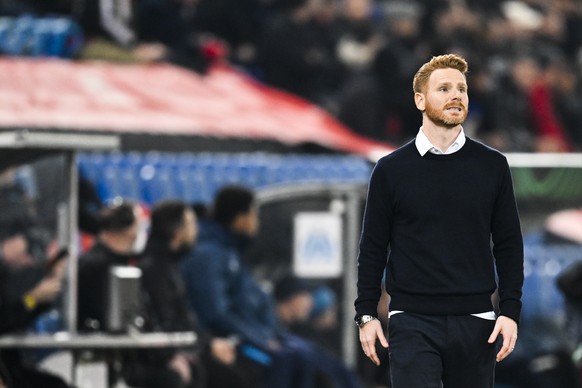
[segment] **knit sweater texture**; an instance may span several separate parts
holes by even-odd
[[[377,306],[381,291],[380,286],[384,272],[386,290],[391,297],[390,310],[436,315],[466,315],[493,310],[491,297],[497,287],[499,291],[499,313],[519,322],[523,281],[523,243],[520,224],[509,167],[506,158],[499,152],[467,137],[466,144],[457,152],[447,155],[419,154],[413,141],[379,160],[370,179],[358,259],[358,295],[355,303],[356,315],[377,315]]]

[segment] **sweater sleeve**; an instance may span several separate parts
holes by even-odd
[[[510,170],[506,160],[504,160],[504,171],[502,176],[492,219],[492,233],[493,251],[499,282],[498,286],[500,301],[500,314],[508,317],[519,323],[519,319],[521,311],[521,298],[524,279],[523,264],[524,257],[523,250],[523,242],[518,212],[514,194]]]
[[[385,168],[379,163],[374,169],[370,179],[359,248],[357,285],[358,293],[355,303],[356,316],[365,315],[377,316],[377,307],[381,293],[381,283],[386,265],[390,238],[392,213],[391,197]]]

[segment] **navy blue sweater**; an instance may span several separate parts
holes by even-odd
[[[356,315],[368,314],[376,316],[382,276],[386,267],[386,289],[391,297],[390,309],[427,314],[448,315],[461,315],[492,311],[491,295],[498,286],[500,298],[500,313],[519,322],[523,276],[523,244],[518,213],[514,195],[510,171],[505,157],[497,151],[468,138],[465,144],[459,151],[449,155],[419,154],[413,141],[381,159],[377,164],[370,179],[358,260],[358,296],[355,302]]]

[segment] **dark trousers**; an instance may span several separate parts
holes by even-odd
[[[274,351],[256,348],[259,352],[263,352],[268,358],[265,388],[356,388],[360,386],[357,376],[354,372],[346,367],[342,362],[310,342],[294,335],[285,335],[280,341],[281,348]]]
[[[265,378],[265,372],[263,366],[239,354],[235,364],[231,365],[225,365],[209,354],[205,354],[202,361],[206,371],[206,388],[255,388],[263,386]]]
[[[128,385],[146,388],[255,388],[260,387],[264,379],[264,367],[257,363],[244,357],[243,355],[239,355],[235,363],[231,365],[224,364],[212,356],[209,350],[205,349],[200,354],[196,354],[195,360],[191,364],[192,380],[189,384],[184,383],[179,375],[168,366],[169,359],[164,359],[161,352],[157,352],[158,358],[156,363],[156,351],[150,351],[146,353],[142,352],[138,355],[129,353],[125,361],[124,379]]]
[[[494,384],[496,345],[487,342],[495,325],[494,321],[471,316],[438,316],[409,313],[394,314],[389,321],[390,369],[393,388],[492,388]]]
[[[0,364],[4,364],[2,370],[0,370],[0,381],[3,381],[9,388],[68,388],[69,386],[64,380],[59,377],[48,372],[43,371],[32,366],[24,365],[19,349],[10,349],[4,350],[0,353]]]
[[[296,353],[302,359],[304,365],[309,365],[315,368],[317,372],[321,374],[322,378],[329,382],[329,384],[335,388],[352,388],[359,387],[360,384],[355,373],[346,367],[341,361],[312,343],[294,335],[288,335],[285,339],[284,344],[286,348]],[[324,381],[317,382],[317,379],[314,387],[321,388]]]

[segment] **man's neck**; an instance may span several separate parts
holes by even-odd
[[[451,128],[446,127],[438,126],[433,123],[429,122],[429,123],[424,122],[423,125],[422,130],[432,144],[440,150],[444,152],[452,145],[462,129],[461,124]]]

